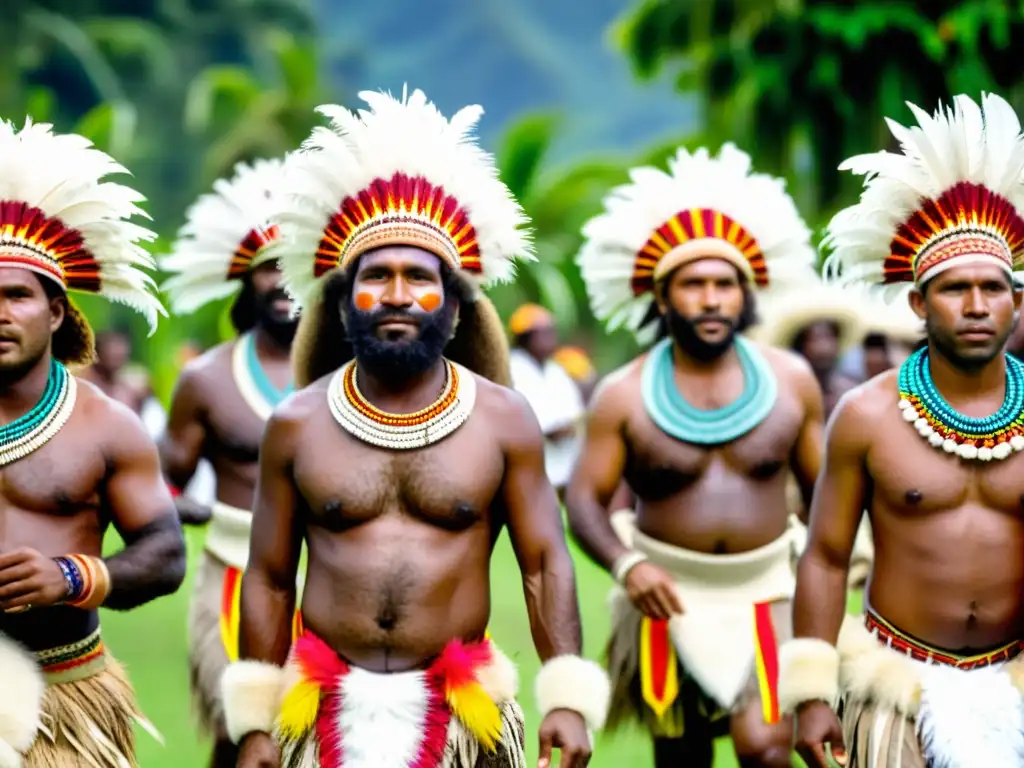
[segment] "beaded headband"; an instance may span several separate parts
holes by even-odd
[[[52,125],[27,121],[19,132],[11,122],[0,120],[0,266],[25,268],[57,283],[62,289],[92,293],[126,305],[144,315],[152,333],[160,315],[167,315],[155,294],[155,283],[144,270],[155,267],[151,256],[137,243],[155,240],[156,234],[129,221],[132,216],[149,217],[135,204],[145,199],[137,190],[118,184],[100,180],[111,174],[128,174],[127,170],[85,138],[74,134],[57,135],[52,132]]]
[[[750,157],[732,144],[725,144],[716,158],[704,147],[691,154],[682,147],[668,164],[668,173],[647,166],[630,171],[631,183],[612,190],[604,203],[605,211],[585,224],[582,230],[585,242],[577,258],[595,316],[606,322],[610,331],[624,326],[643,339],[654,335],[656,324],[643,325],[650,316],[655,283],[681,265],[704,258],[722,258],[732,264],[749,280],[761,288],[793,271],[805,271],[815,263],[809,231],[785,189],[783,180],[751,172]]]
[[[270,246],[280,238],[279,228],[273,222],[273,214],[280,206],[279,198],[285,166],[281,160],[259,160],[250,165],[242,163],[235,165],[233,178],[215,181],[212,192],[203,195],[186,211],[186,221],[170,254],[161,261],[161,269],[173,274],[161,287],[168,293],[173,311],[177,314],[188,313],[209,302],[236,294],[241,288],[241,281],[250,269],[272,257]]]
[[[840,212],[831,220],[823,246],[832,251],[825,263],[826,278],[845,284],[861,283],[890,286],[889,294],[914,283],[920,285],[949,268],[969,263],[990,263],[1010,273],[1024,265],[1024,140],[1019,119],[1010,105],[998,95],[982,95],[981,107],[965,94],[954,97],[952,108],[939,107],[933,116],[908,103],[918,125],[906,127],[886,118],[887,125],[901,146],[902,153],[879,152],[850,158],[838,167],[866,177],[859,203]]]
[[[534,260],[524,213],[498,175],[492,156],[479,147],[472,132],[483,111],[479,106],[464,107],[448,121],[420,90],[397,100],[388,94],[365,91],[358,95],[370,107],[355,114],[336,104],[317,108],[332,121],[330,127],[317,127],[299,152],[289,156],[286,191],[279,217],[284,238],[272,251],[280,260],[286,286],[301,306],[308,306],[319,293],[322,278],[336,268],[347,268],[366,251],[390,245],[412,245],[431,252],[454,269],[460,269],[486,283],[511,279],[516,258]]]

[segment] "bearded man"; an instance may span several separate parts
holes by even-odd
[[[175,591],[184,580],[185,547],[173,502],[161,477],[156,449],[136,415],[89,383],[75,379],[65,367],[93,362],[93,332],[67,296],[67,290],[89,291],[128,305],[144,314],[153,329],[162,308],[152,291],[153,281],[141,268],[152,268],[152,261],[137,243],[155,235],[128,220],[141,213],[137,191],[101,179],[126,170],[79,135],[55,135],[49,125],[27,122],[20,132],[9,122],[0,122],[0,414],[0,684],[0,767],[41,768],[110,765],[135,766],[134,725],[143,722],[129,681],[101,640],[98,607],[125,611]],[[104,535],[111,524],[120,535],[125,547],[112,557],[102,557]]]
[[[790,766],[791,724],[778,715],[774,675],[777,642],[789,636],[794,539],[786,502],[787,467],[792,469],[808,502],[818,470],[822,433],[822,394],[806,363],[790,352],[763,347],[739,335],[754,322],[753,287],[806,275],[814,262],[808,231],[780,180],[750,173],[749,156],[727,143],[718,157],[679,150],[666,173],[648,168],[633,170],[632,183],[613,191],[602,214],[584,226],[585,243],[578,259],[595,314],[612,329],[624,325],[646,341],[659,329],[661,339],[651,350],[602,381],[591,405],[586,441],[567,493],[570,524],[581,545],[619,584],[613,595],[613,633],[607,653],[613,688],[610,728],[635,715],[652,733],[656,766],[712,766],[714,739],[725,716],[742,766]],[[609,514],[609,503],[624,478],[638,499],[636,513]]]
[[[469,278],[507,279],[515,256],[529,256],[524,215],[470,134],[482,110],[469,106],[447,121],[419,90],[399,101],[386,94],[362,93],[368,107],[355,115],[336,105],[319,108],[332,119],[332,128],[318,128],[290,164],[280,259],[289,290],[303,306],[295,354],[296,383],[307,386],[275,410],[264,435],[249,563],[243,579],[241,661],[229,667],[222,681],[229,734],[241,743],[239,766],[379,768],[524,768],[523,714],[516,703],[516,670],[488,636],[490,555],[498,535],[506,525],[520,564],[534,642],[545,663],[536,681],[542,767],[559,748],[562,768],[581,768],[590,759],[590,730],[601,727],[608,696],[607,677],[598,665],[580,658],[580,631],[573,572],[554,491],[545,476],[542,433],[525,399],[508,388],[508,348],[498,316]],[[300,544],[308,544],[307,576],[301,606],[303,632],[293,645],[290,628]]]
[[[831,420],[822,475],[815,494],[807,548],[801,560],[794,609],[794,638],[780,653],[780,704],[796,714],[797,748],[810,768],[830,766],[828,751],[839,764],[861,767],[939,768],[1024,765],[1024,669],[1021,662],[1024,579],[1023,461],[1024,364],[1004,352],[1022,298],[1010,275],[1024,263],[1024,135],[1014,110],[999,96],[985,95],[979,105],[963,94],[931,116],[911,105],[919,126],[888,123],[903,151],[854,157],[840,167],[867,176],[860,202],[836,215],[828,227],[826,268],[847,288],[859,283],[909,287],[911,308],[924,322],[928,341],[897,369],[880,375],[843,397]],[[863,617],[844,619],[846,570],[863,509],[868,509],[874,534],[875,556]]]
[[[174,395],[168,427],[160,445],[164,468],[176,488],[185,488],[205,457],[216,473],[216,499],[196,577],[189,618],[189,659],[191,687],[203,730],[214,736],[212,767],[234,768],[238,754],[225,729],[219,681],[228,663],[238,658],[238,617],[241,576],[247,560],[260,440],[272,410],[291,392],[290,348],[297,323],[291,316],[291,301],[282,286],[277,261],[270,257],[268,248],[280,235],[272,216],[281,185],[283,162],[265,160],[236,166],[233,178],[216,181],[213,192],[202,196],[190,209],[173,251],[161,264],[172,276],[165,284],[175,314],[188,315],[207,302],[236,294],[229,314],[239,337],[215,347],[186,366]],[[195,518],[195,503],[178,494],[179,512]]]

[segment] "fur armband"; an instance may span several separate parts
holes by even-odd
[[[221,679],[221,694],[228,737],[237,745],[245,735],[254,732],[273,733],[276,720],[279,714],[285,683],[285,670],[281,667],[264,662],[247,660],[231,663],[225,670]]]
[[[603,726],[608,711],[610,696],[610,683],[607,673],[595,662],[572,655],[562,655],[548,660],[539,671],[535,681],[535,692],[536,702],[542,719],[554,709],[566,709],[574,711],[582,715],[588,727],[596,731]]]
[[[784,643],[779,649],[778,697],[780,709],[783,714],[792,713],[800,704],[811,701],[820,700],[833,706],[838,702],[840,658],[837,648],[822,640],[814,638],[797,638]]]

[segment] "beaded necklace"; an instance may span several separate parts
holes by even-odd
[[[257,354],[255,333],[247,333],[237,340],[232,353],[232,367],[233,377],[243,399],[262,421],[268,420],[274,408],[295,390],[290,382],[284,389],[278,389],[272,383],[264,370]]]
[[[0,467],[13,463],[40,448],[53,438],[68,420],[74,408],[77,390],[77,382],[60,362],[52,359],[46,387],[42,396],[35,406],[25,414],[0,428]]]
[[[394,450],[405,450],[423,448],[439,441],[453,432],[468,419],[474,407],[476,395],[476,382],[472,372],[459,365],[445,359],[446,371],[445,385],[438,399],[428,407],[410,414],[394,414],[380,410],[367,401],[358,388],[356,360],[352,360],[334,374],[328,388],[328,400],[332,415],[345,430],[359,439],[376,446]]]
[[[717,445],[732,441],[752,430],[766,418],[776,402],[778,390],[775,374],[765,357],[753,344],[738,335],[733,341],[744,376],[744,390],[736,400],[721,408],[709,410],[697,409],[688,402],[676,387],[671,338],[665,338],[653,347],[644,364],[641,376],[641,392],[643,403],[650,417],[662,431],[681,441],[703,445]]]
[[[927,348],[923,348],[910,355],[900,368],[898,382],[900,397],[899,406],[906,421],[912,423],[919,433],[934,447],[970,460],[1006,459],[1012,452],[1024,450],[1024,363],[1011,355],[1005,355],[1006,369],[1006,391],[1003,404],[995,414],[980,418],[968,417],[957,412],[945,401],[932,380],[928,363]]]

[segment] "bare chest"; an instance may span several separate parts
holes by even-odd
[[[642,497],[650,501],[665,499],[696,483],[711,472],[720,471],[757,481],[763,481],[776,477],[787,464],[799,433],[803,417],[800,403],[781,392],[776,406],[765,420],[751,431],[732,442],[709,446],[680,441],[664,432],[654,424],[642,404],[638,403],[627,423],[627,479]]]
[[[868,454],[867,468],[872,480],[874,498],[889,510],[907,516],[941,513],[972,504],[1020,517],[1024,511],[1024,455],[1014,454],[1002,461],[965,460],[931,446],[896,413],[883,432],[877,437]]]
[[[342,531],[388,515],[407,516],[441,528],[458,531],[488,520],[500,493],[504,472],[504,460],[500,446],[480,414],[475,414],[460,428],[440,442],[422,449],[395,451],[375,447],[352,437],[335,422],[325,406],[322,414],[308,425],[294,465],[295,482],[302,497],[311,523],[333,531]]]
[[[226,371],[220,386],[210,388],[205,405],[205,415],[209,437],[206,449],[211,459],[224,459],[240,464],[255,463],[258,459],[259,448],[265,423],[243,397],[230,372]]]
[[[58,516],[72,516],[101,507],[102,489],[109,469],[95,435],[81,429],[80,425],[74,418],[51,440],[33,453],[0,469],[0,513],[15,510]]]

